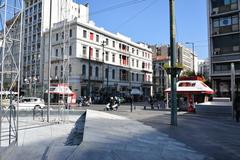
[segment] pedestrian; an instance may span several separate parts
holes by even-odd
[[[233,102],[233,106],[235,111],[235,114],[236,122],[239,122],[240,116],[240,97],[238,92],[236,92],[235,97]]]
[[[130,106],[131,104],[130,108],[131,106],[130,110],[132,113],[133,108],[133,103],[134,99],[133,101],[133,96],[130,97],[130,104],[131,102]]]
[[[150,98],[151,109],[154,109],[153,105],[154,103],[153,97],[151,95]]]

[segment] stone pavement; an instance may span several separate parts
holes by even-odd
[[[3,159],[12,160],[28,160],[35,159],[48,160],[59,160],[63,159],[72,160],[78,159],[85,160],[97,160],[101,159],[118,160],[122,159],[157,160],[162,159],[171,160],[200,160],[213,159],[197,152],[190,148],[186,145],[171,138],[167,135],[141,123],[124,117],[97,111],[87,110],[84,128],[84,133],[81,145],[67,146],[64,143],[69,139],[69,135],[74,126],[73,121],[70,121],[66,124],[53,124],[47,125],[44,123],[34,124],[34,127],[27,127],[30,121],[26,120],[26,126],[20,130],[20,135],[19,147],[13,147]],[[77,121],[77,116],[71,120]],[[74,125],[78,127],[78,124]]]

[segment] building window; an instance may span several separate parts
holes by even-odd
[[[112,47],[115,48],[115,41],[112,41]]]
[[[105,77],[107,80],[108,76],[108,68],[106,68],[105,71]]]
[[[132,67],[134,67],[134,59],[132,59]]]
[[[99,73],[99,68],[97,66],[95,69],[95,77],[98,77]]]
[[[96,42],[99,42],[99,35],[96,35]]]
[[[73,72],[72,71],[72,66],[73,65],[69,64],[69,73]]]
[[[91,31],[90,33],[90,40],[93,40],[94,39],[94,35]]]
[[[83,30],[83,37],[86,38],[87,38],[87,31],[85,30]]]
[[[63,59],[64,52],[63,48],[61,48],[61,56]]]
[[[139,66],[139,61],[137,59],[136,64],[137,69]]]
[[[137,72],[136,75],[136,81],[139,81],[139,76]]]
[[[109,52],[107,50],[105,53],[105,60],[108,61],[109,59]]]
[[[113,52],[112,57],[112,62],[115,62],[115,54]]]
[[[112,73],[112,79],[115,79],[115,70],[113,68]]]
[[[82,75],[86,75],[86,65],[84,65],[86,64],[82,65]]]
[[[58,49],[56,49],[55,52],[55,56],[58,57]]]
[[[62,32],[62,39],[64,39],[64,32]]]
[[[56,41],[58,41],[58,33],[56,33]]]
[[[132,81],[134,81],[134,73],[132,73]]]
[[[83,46],[83,52],[82,50],[83,54],[84,55],[86,56],[87,51],[87,47],[85,46]]]
[[[55,66],[55,76],[57,76],[58,70],[58,66]]]
[[[96,49],[96,58],[99,58],[99,49]]]
[[[91,78],[92,75],[92,66],[90,66],[89,69],[89,74]]]
[[[70,37],[72,37],[72,29],[70,29]]]
[[[132,53],[136,52],[135,51],[134,47],[133,49],[132,47]]]
[[[63,66],[61,64],[61,78],[63,75]]]
[[[69,46],[69,56],[72,56],[72,46]]]
[[[110,44],[109,43],[109,41],[107,37],[105,43],[106,41],[106,45]]]

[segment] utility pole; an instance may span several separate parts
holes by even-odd
[[[177,102],[176,97],[177,99],[176,88],[176,73],[173,71],[176,65],[176,37],[175,20],[175,13],[174,9],[175,5],[175,0],[169,0],[170,8],[170,44],[171,62],[171,125],[176,126],[177,126]]]
[[[50,0],[50,10],[49,25],[49,46],[48,61],[48,97],[47,112],[47,122],[49,122],[50,116],[50,84],[51,82],[50,83],[51,72],[50,74],[51,70],[51,50],[52,40],[51,42],[52,33],[51,28],[52,30],[51,26],[52,28],[51,23],[52,25],[52,0]]]

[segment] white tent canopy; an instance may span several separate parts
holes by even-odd
[[[184,93],[192,93],[190,92],[194,93],[207,94],[214,94],[214,91],[203,82],[198,80],[187,80],[189,81],[185,80],[187,81],[181,81],[177,82],[177,92]],[[164,91],[166,92],[171,92],[171,88],[169,88]]]
[[[142,93],[139,89],[133,88],[131,91],[131,95],[142,95]]]

